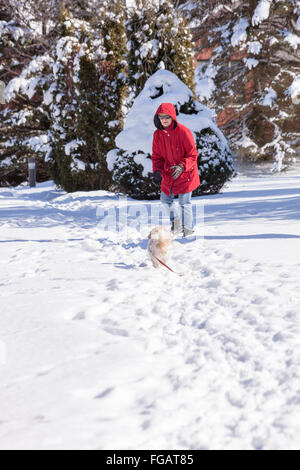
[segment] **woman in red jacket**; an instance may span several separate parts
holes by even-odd
[[[177,122],[176,111],[174,105],[170,103],[162,103],[159,107],[154,117],[154,123],[157,128],[153,135],[152,157],[153,173],[154,181],[161,184],[161,202],[168,207],[170,214],[170,218],[172,225],[171,229],[174,234],[183,233],[184,237],[194,232],[192,227],[194,226],[191,199],[192,191],[198,187],[200,183],[197,161],[198,154],[192,132],[185,126]],[[175,194],[179,197],[179,207],[173,203]]]

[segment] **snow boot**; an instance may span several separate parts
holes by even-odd
[[[183,237],[186,237],[193,234],[195,231],[195,230],[187,228],[188,227],[183,227]]]
[[[174,236],[182,233],[183,231],[183,227],[180,219],[178,218],[173,220],[171,227],[171,232]]]

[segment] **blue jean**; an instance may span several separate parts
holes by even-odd
[[[181,219],[182,226],[192,230],[194,225],[193,220],[193,213],[191,200],[192,192],[177,195],[179,199],[179,204],[174,203],[174,196],[171,189],[171,193],[170,196],[161,191],[161,195],[160,199],[163,205],[168,209],[171,223],[173,223],[175,219]]]

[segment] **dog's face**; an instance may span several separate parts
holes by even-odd
[[[164,227],[160,226],[158,226],[151,230],[150,234],[148,236],[149,240],[149,244],[156,247],[156,249],[161,250],[167,249],[171,246],[172,242],[172,237],[170,231]]]
[[[149,234],[148,237],[148,239],[159,240],[167,239],[167,240],[171,239],[170,233],[165,227],[161,226],[156,226],[158,227],[153,228]]]
[[[172,245],[172,237],[170,231],[164,227],[158,226],[151,230],[148,236],[149,240],[148,247],[148,251],[150,255],[153,264],[155,268],[161,267],[157,259],[165,263],[167,262],[170,257],[171,253]]]

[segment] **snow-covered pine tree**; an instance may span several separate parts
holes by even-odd
[[[203,0],[202,7],[207,6],[207,14],[199,20],[200,25],[195,32],[195,37],[199,39],[199,57],[206,51],[211,51],[211,60],[204,59],[197,69],[197,95],[202,101],[214,107],[218,116],[218,124],[225,132],[232,146],[240,156],[254,161],[271,160],[275,161],[273,170],[281,170],[297,156],[300,143],[300,121],[297,117],[300,113],[300,3],[296,0],[270,0],[226,1],[209,8],[211,4],[208,0]]]
[[[128,65],[128,81],[132,101],[141,91],[146,81],[157,69],[157,58],[159,46],[158,42],[154,37],[154,31],[156,16],[155,8],[153,2],[149,0],[137,0],[136,4],[136,8],[130,8],[128,12],[128,17],[126,21],[126,27],[127,41],[126,45],[127,53],[126,57]]]
[[[133,98],[137,96],[143,88],[147,79],[158,70],[165,69],[175,73],[190,89],[194,90],[194,58],[192,38],[188,25],[180,10],[167,0],[163,0],[159,2],[148,0],[141,0],[137,2],[138,8],[129,10],[128,19],[126,24],[127,28],[127,56],[129,83],[132,93]]]
[[[155,25],[155,38],[159,44],[159,54],[157,59],[160,67],[172,72],[194,92],[194,45],[192,41],[192,36],[188,24],[186,20],[178,8],[176,10],[169,0],[162,0],[159,3]]]
[[[49,170],[43,159],[43,151],[46,141],[46,131],[49,123],[46,116],[41,107],[43,96],[42,90],[47,80],[49,56],[42,46],[41,36],[35,31],[21,24],[16,20],[12,5],[8,2],[0,0],[0,55],[1,59],[0,78],[6,85],[6,103],[0,106],[0,186],[19,184],[27,179],[28,173],[28,159],[31,155],[36,157],[38,181],[42,181],[49,178]]]
[[[143,90],[136,99],[125,121],[124,129],[116,138],[117,148],[109,152],[107,158],[109,168],[112,172],[115,189],[125,193],[136,199],[155,199],[159,198],[160,188],[153,182],[151,157],[152,149],[152,141],[154,129],[153,118],[157,109],[162,102],[173,102],[178,114],[178,121],[191,129],[194,134],[197,148],[199,153],[198,161],[201,186],[192,194],[199,195],[218,192],[234,172],[232,164],[231,154],[227,144],[226,140],[214,121],[212,113],[209,109],[194,100],[192,91],[170,71],[160,70],[148,79]]]
[[[100,134],[101,138],[101,158],[105,160],[107,152],[115,147],[115,137],[119,134],[123,127],[123,104],[127,94],[128,85],[125,73],[127,64],[125,60],[126,48],[125,16],[123,0],[111,0],[108,2],[104,1],[100,11],[101,19],[99,29],[102,39],[102,52],[99,53],[99,59],[100,84],[99,105],[102,110],[102,114]]]
[[[101,110],[98,105],[97,88],[99,81],[91,50],[91,40],[86,22],[73,19],[66,10],[61,10],[61,36],[56,45],[52,67],[53,75],[51,86],[45,96],[44,104],[48,107],[51,123],[48,134],[49,138],[50,150],[47,156],[55,183],[69,191],[98,188],[105,171],[98,156],[99,132],[101,117]]]
[[[106,159],[106,154],[114,145],[114,138],[122,127],[122,103],[125,90],[124,62],[122,60],[122,45],[125,41],[124,26],[122,33],[123,15],[120,1],[114,0],[109,6],[104,3],[102,20],[99,29],[99,38],[92,38],[90,23],[73,19],[63,14],[62,29],[62,36],[56,45],[55,60],[53,66],[53,74],[54,80],[49,90],[46,101],[51,117],[51,127],[49,133],[49,139],[51,147],[48,157],[52,170],[55,182],[68,191],[102,189],[108,189],[111,183],[110,173],[107,168]]]

